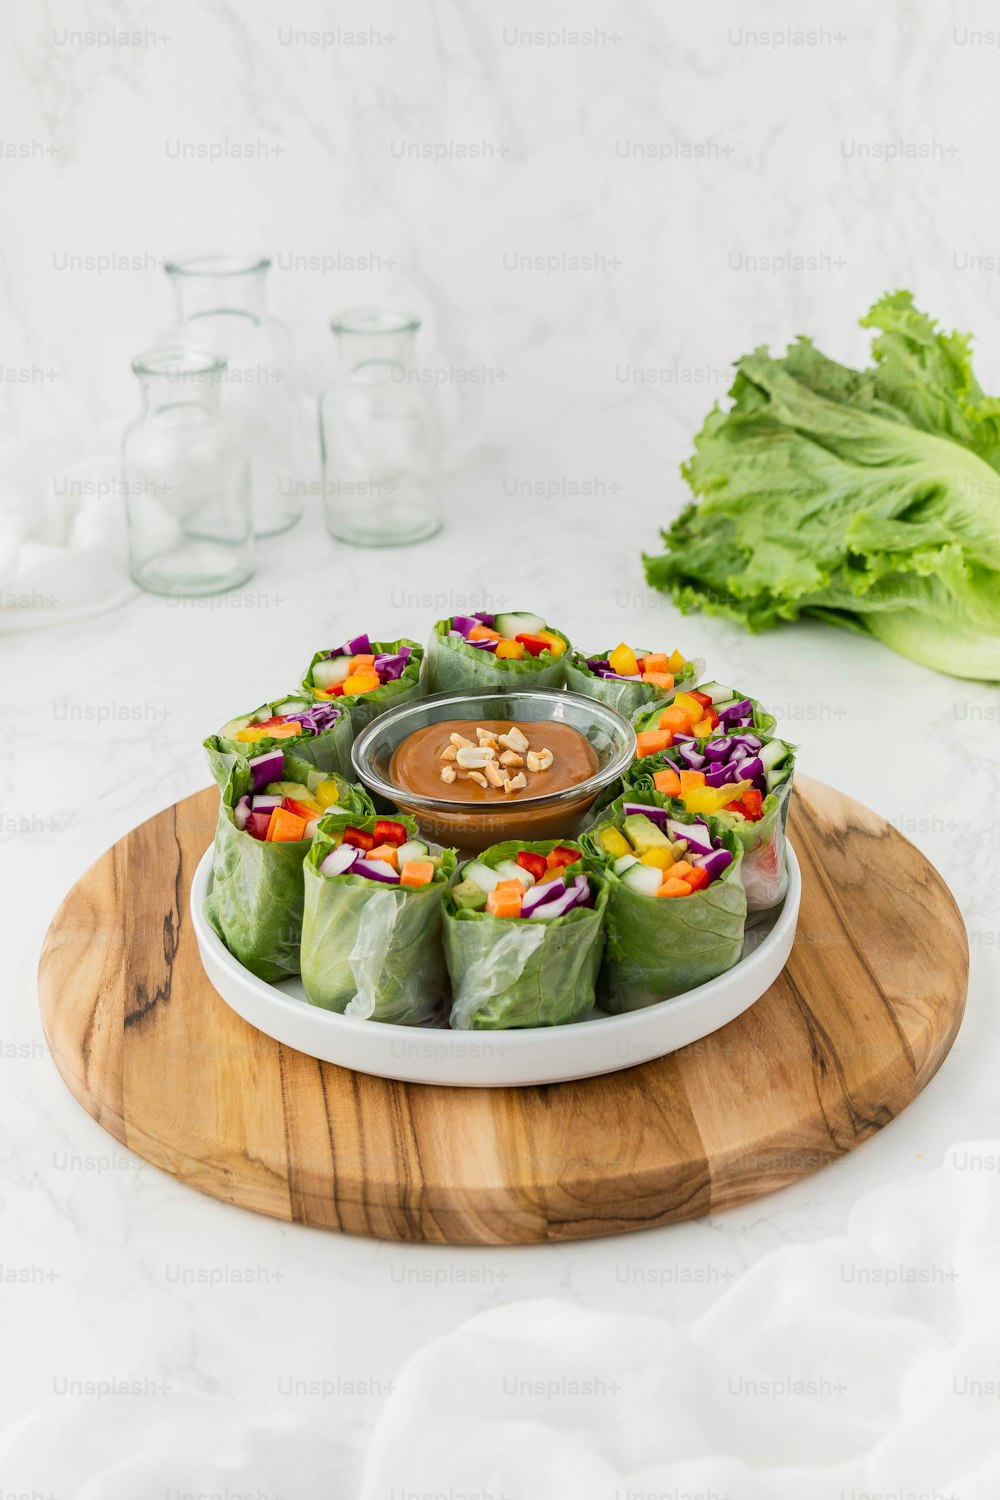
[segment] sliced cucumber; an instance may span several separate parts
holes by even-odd
[[[526,612],[509,612],[495,616],[494,629],[502,636],[507,639],[513,639],[519,634],[535,634],[546,628],[546,622],[542,617]]]
[[[778,767],[788,754],[788,747],[780,740],[772,740],[767,743],[757,752],[766,772]]]
[[[730,701],[739,701],[731,688],[723,686],[715,682],[698,685],[697,691],[704,694],[710,698],[713,708]]]
[[[278,795],[300,801],[312,801],[311,790],[305,785],[291,781],[276,781],[269,784],[266,788],[266,793],[270,795]]]
[[[615,860],[612,868],[615,874],[622,876],[627,869],[639,862],[634,855],[627,854],[621,856]]]
[[[496,871],[478,861],[472,860],[462,870],[463,881],[472,881],[483,891],[487,894],[493,891],[503,877]]]
[[[348,656],[339,656],[321,661],[316,663],[312,672],[312,679],[315,686],[323,689],[327,689],[346,679],[350,672],[352,658]]]
[[[767,790],[769,794],[775,790],[791,777],[791,767],[774,770],[769,770],[765,772],[765,778]]]
[[[535,879],[530,872],[512,860],[503,860],[493,867],[496,873],[504,880],[517,879],[527,888],[535,883]]]
[[[419,840],[411,840],[399,846],[397,852],[398,863],[400,869],[409,861],[426,859],[429,853],[429,846]]]
[[[628,868],[622,878],[622,883],[638,893],[647,896],[654,897],[662,885],[664,878],[663,872],[658,868],[637,862]]]
[[[275,705],[273,713],[276,717],[304,711],[314,706],[302,697],[297,696],[288,698]],[[266,712],[262,715],[265,719],[270,717],[270,713]]]

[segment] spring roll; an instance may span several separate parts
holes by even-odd
[[[586,657],[575,651],[568,656],[565,685],[571,690],[604,702],[629,718],[648,704],[669,702],[676,692],[695,686],[704,668],[703,660],[687,660],[680,651],[654,653],[621,643],[613,650]]]
[[[463,866],[459,883],[446,893],[444,901],[444,943],[453,997],[450,1025],[456,1029],[507,1029],[564,1024],[578,1020],[592,1008],[603,943],[602,926],[607,897],[606,883],[599,872],[583,868],[580,845],[573,843],[507,841],[491,847]]]
[[[354,735],[350,714],[346,709],[332,703],[320,703],[300,692],[264,704],[251,713],[232,719],[216,734],[205,738],[204,745],[212,774],[218,784],[223,786],[235,761],[240,758],[247,759],[275,749],[292,748],[299,759],[320,770],[349,778],[352,774],[351,751]]]
[[[418,838],[416,821],[408,817],[382,818],[372,815],[358,820],[337,812],[323,818],[304,862],[305,898],[300,970],[310,1003],[358,1019],[416,1026],[440,1017],[447,1001],[447,981],[441,941],[442,899],[455,871],[455,850],[430,846]]]
[[[366,633],[348,640],[342,647],[316,651],[303,678],[302,687],[310,701],[336,704],[349,712],[355,737],[369,723],[386,709],[422,696],[427,690],[420,676],[425,651],[416,642],[405,638],[390,642],[372,642]]]
[[[489,691],[494,689],[557,688],[564,685],[569,638],[546,625],[541,616],[522,612],[492,614],[458,615],[436,622],[427,649],[427,679],[429,692]]]
[[[373,810],[368,793],[334,773],[322,772],[278,748],[249,759],[236,758],[223,787],[213,855],[213,886],[205,907],[206,917],[240,964],[270,983],[298,974],[303,905],[303,860],[319,821],[327,809],[336,805],[347,816],[365,816]]]
[[[666,808],[632,804],[622,798],[608,809],[606,819],[580,838],[589,860],[604,873],[609,889],[605,923],[605,950],[598,983],[598,1000],[603,1009],[617,1014],[674,997],[719,975],[739,961],[743,948],[746,899],[739,871],[743,851],[733,833],[709,819],[687,815],[673,817]]]

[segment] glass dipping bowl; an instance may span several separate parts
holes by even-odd
[[[573,839],[598,795],[623,772],[636,753],[636,734],[628,721],[613,709],[593,699],[563,690],[526,689],[485,693],[439,693],[386,711],[368,725],[353,743],[352,758],[357,775],[370,792],[414,817],[427,840],[473,852],[508,839]],[[576,729],[591,745],[598,759],[598,771],[569,789],[531,797],[518,794],[489,803],[417,794],[394,785],[390,767],[396,749],[411,733],[440,721],[464,719],[477,723],[490,719],[524,723],[558,721]]]

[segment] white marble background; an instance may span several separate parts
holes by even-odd
[[[403,4],[39,3],[7,10],[0,47],[3,227],[0,263],[0,437],[58,444],[134,411],[130,358],[169,318],[165,254],[244,246],[273,254],[273,308],[295,326],[312,388],[327,379],[330,313],[367,300],[402,303],[426,315],[425,362],[444,373],[453,473],[449,529],[409,555],[349,552],[328,542],[316,515],[261,551],[255,584],[211,608],[139,598],[86,624],[0,638],[4,691],[0,793],[4,975],[0,1013],[0,1494],[115,1500],[200,1494],[400,1500],[411,1494],[638,1499],[907,1496],[975,1500],[996,1494],[997,1063],[998,693],[932,676],[866,642],[813,625],[753,640],[720,621],[686,620],[644,588],[638,555],[684,498],[676,466],[738,353],[806,331],[834,356],[864,356],[856,319],[884,289],[907,285],[942,320],[977,334],[979,378],[1000,389],[1000,257],[995,188],[1000,19],[988,4],[656,5]],[[316,647],[357,628],[418,634],[468,592],[541,611],[594,647],[631,634],[705,655],[715,675],[754,684],[801,746],[803,767],[877,808],[937,862],[966,912],[974,960],[969,1015],[949,1064],[907,1115],[856,1154],[796,1188],[715,1219],[615,1241],[490,1253],[389,1246],[284,1227],[201,1198],[122,1152],[74,1105],[44,1054],[33,991],[36,955],[58,899],[93,859],[132,825],[207,782],[198,742],[223,717],[291,684]],[[556,493],[529,511],[503,500],[512,478],[551,484]],[[557,1395],[508,1395],[511,1376],[553,1380]],[[230,160],[177,160],[175,143],[229,149]],[[612,1382],[586,1400],[565,1395],[570,1379]],[[508,269],[523,256],[559,257],[558,271]],[[330,46],[288,36],[340,29]],[[448,159],[404,159],[419,144]],[[102,46],[109,27],[140,34]]]

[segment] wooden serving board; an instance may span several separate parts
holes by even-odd
[[[733,1023],[673,1056],[600,1078],[522,1090],[450,1089],[385,1081],[314,1060],[258,1033],[223,1004],[202,969],[186,905],[193,872],[214,831],[218,792],[210,788],[155,816],[112,847],[71,890],[51,925],[41,959],[39,981],[43,1023],[58,1070],[78,1101],[121,1145],[205,1193],[279,1219],[393,1240],[459,1244],[528,1243],[608,1235],[708,1214],[790,1184],[855,1148],[903,1110],[940,1067],[961,1024],[969,953],[962,921],[943,880],[913,846],[877,816],[821,783],[798,778],[790,826],[804,881],[797,938],[787,968],[756,1005]]]

